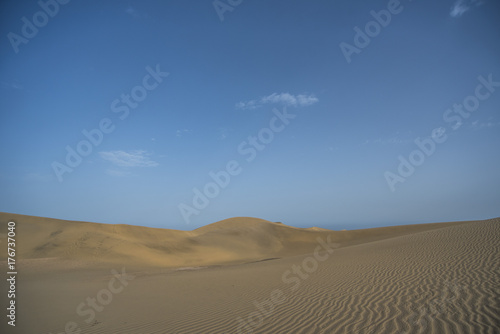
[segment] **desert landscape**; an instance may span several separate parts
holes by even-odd
[[[0,302],[0,334],[500,334],[500,1],[488,0],[358,0],[275,0],[130,0],[124,1],[4,0],[0,1],[0,123]]]
[[[1,323],[3,333],[305,333],[499,333],[500,313],[500,219],[384,227],[346,231],[336,231],[317,228],[299,228],[255,218],[231,218],[190,231],[159,229],[137,226],[68,221],[4,213],[0,213],[1,245],[6,248],[8,221],[16,222],[17,251],[16,327]],[[7,260],[3,251],[1,268],[6,268]],[[2,291],[7,291],[8,287],[3,279]],[[6,298],[2,293],[4,307]]]

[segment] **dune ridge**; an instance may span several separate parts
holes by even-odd
[[[0,213],[0,223],[6,223],[10,220],[16,221],[18,232],[24,242],[19,243],[17,253],[18,259],[56,258],[83,261],[95,264],[102,263],[125,263],[133,265],[172,267],[205,266],[209,265],[239,263],[291,256],[308,253],[317,242],[318,237],[329,237],[341,246],[345,246],[367,241],[387,238],[411,232],[444,227],[450,224],[459,224],[463,222],[384,227],[349,231],[334,231],[316,227],[308,228],[298,228],[251,217],[235,217],[210,224],[191,231],[185,231],[120,224],[105,224],[64,220],[6,213]],[[5,260],[5,254],[0,252],[0,260]]]
[[[0,213],[0,222],[6,223],[10,220],[16,221],[18,233],[25,242],[19,243],[17,254],[19,259],[55,258],[79,260],[94,263],[113,263],[142,264],[148,266],[174,267],[183,266],[195,266],[246,262],[293,254],[299,254],[321,234],[315,231],[296,228],[255,218],[243,217],[231,218],[190,231],[185,231],[127,225],[117,225],[70,221],[29,216]]]

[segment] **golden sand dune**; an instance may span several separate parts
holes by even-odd
[[[115,225],[70,221],[0,213],[0,221],[5,224],[10,220],[16,221],[18,233],[24,241],[19,243],[18,254],[19,259],[55,258],[79,260],[94,263],[125,263],[129,265],[161,266],[165,267],[198,266],[255,261],[275,257],[287,256],[307,252],[318,236],[323,234],[313,230],[296,228],[255,218],[243,217],[228,219],[191,231],[184,231],[125,225]],[[0,253],[4,261],[6,253]]]
[[[377,240],[407,233],[441,227],[443,224],[428,224],[377,228],[373,229],[337,232],[320,228],[297,228],[256,218],[240,217],[223,220],[191,231],[153,228],[120,224],[116,225],[62,220],[4,213],[0,213],[0,222],[5,224],[10,220],[16,221],[18,233],[23,238],[18,246],[17,255],[19,259],[55,258],[79,260],[96,264],[103,263],[124,263],[135,266],[142,266],[180,267],[249,262],[271,258],[286,257],[311,252],[319,237],[330,236],[332,241],[342,246],[363,242]],[[0,253],[0,260],[5,260],[6,253]]]
[[[70,222],[17,215],[19,246],[23,259],[19,264],[19,319],[15,329],[9,328],[8,333],[64,333],[65,327],[81,333],[201,333],[446,333],[499,333],[500,313],[500,218],[483,221],[414,225],[338,232],[300,229],[256,219],[244,218],[230,219],[188,232],[128,226]],[[180,267],[191,267],[184,257],[197,266],[221,262],[254,262],[187,270],[159,267],[163,262],[169,267],[178,262]],[[155,258],[144,264],[132,251]],[[342,247],[331,249],[325,246],[328,237]],[[13,215],[1,214],[0,221],[3,225]],[[97,244],[108,251],[100,250],[94,258]],[[83,258],[86,265],[73,265]],[[267,261],[257,261],[274,257],[281,258]],[[89,233],[82,241],[82,234]],[[169,259],[162,262],[162,255]],[[66,250],[76,248],[72,253]]]

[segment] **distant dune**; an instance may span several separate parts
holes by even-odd
[[[333,231],[316,228],[301,229],[254,218],[231,218],[191,231],[180,231],[124,225],[114,225],[67,221],[1,213],[1,246],[5,249],[6,221],[16,220],[18,249],[18,321],[15,328],[0,323],[0,333],[68,333],[68,327],[81,334],[164,333],[172,334],[293,333],[303,334],[356,333],[433,333],[437,334],[470,333],[499,334],[500,314],[500,219],[387,227],[349,231]],[[321,246],[325,240],[336,244],[334,250]],[[0,285],[1,291],[7,291],[5,280]]]
[[[227,219],[190,231],[184,231],[127,225],[117,225],[63,220],[5,213],[0,213],[0,223],[4,224],[11,220],[16,221],[18,233],[22,241],[18,246],[17,255],[19,259],[56,258],[78,260],[93,263],[124,263],[135,266],[139,265],[169,267],[200,266],[249,262],[272,258],[286,257],[311,252],[319,237],[330,236],[331,240],[341,246],[387,238],[398,235],[442,227],[444,224],[433,224],[413,225],[338,232],[316,227],[308,228],[297,228],[256,218],[240,217]],[[6,252],[0,252],[0,260],[5,260]]]
[[[70,221],[0,213],[0,221],[5,224],[9,219],[16,221],[19,238],[22,238],[18,250],[18,259],[55,258],[78,260],[94,263],[125,263],[129,265],[139,265],[168,267],[195,266],[248,262],[274,257],[288,256],[308,251],[318,236],[323,234],[313,230],[300,229],[259,219],[242,217],[228,219],[191,231],[184,231],[125,225],[117,225]],[[0,259],[5,259],[5,252],[0,253]]]

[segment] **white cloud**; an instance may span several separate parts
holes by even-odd
[[[159,165],[158,163],[150,159],[147,152],[142,150],[138,150],[126,152],[127,151],[116,150],[118,151],[99,152],[99,155],[105,160],[109,161],[118,166],[123,167],[155,167]]]
[[[250,101],[244,102],[240,102],[236,104],[236,108],[239,109],[255,109],[261,106],[261,105],[258,104],[256,100],[252,100]]]
[[[500,126],[500,122],[490,122],[492,121],[484,122],[480,122],[477,120],[473,122],[472,123],[472,127],[475,131],[476,130],[487,128],[492,128],[498,126]]]
[[[318,102],[319,100],[315,96],[309,95],[310,96],[304,95],[298,95],[297,98],[297,103],[301,106],[308,106]]]
[[[192,130],[186,129],[181,129],[176,131],[176,136],[178,137],[182,137],[183,135],[192,133]]]
[[[279,104],[287,106],[299,107],[308,106],[318,102],[318,98],[311,94],[308,95],[304,94],[294,95],[287,93],[273,93],[273,94],[263,97],[259,99],[242,102],[237,103],[236,106],[237,109],[255,109],[260,107],[266,104]]]
[[[457,18],[461,17],[464,13],[468,11],[474,6],[478,6],[483,4],[483,2],[479,0],[456,0],[456,1],[452,7],[450,12],[450,16],[456,18]]]

